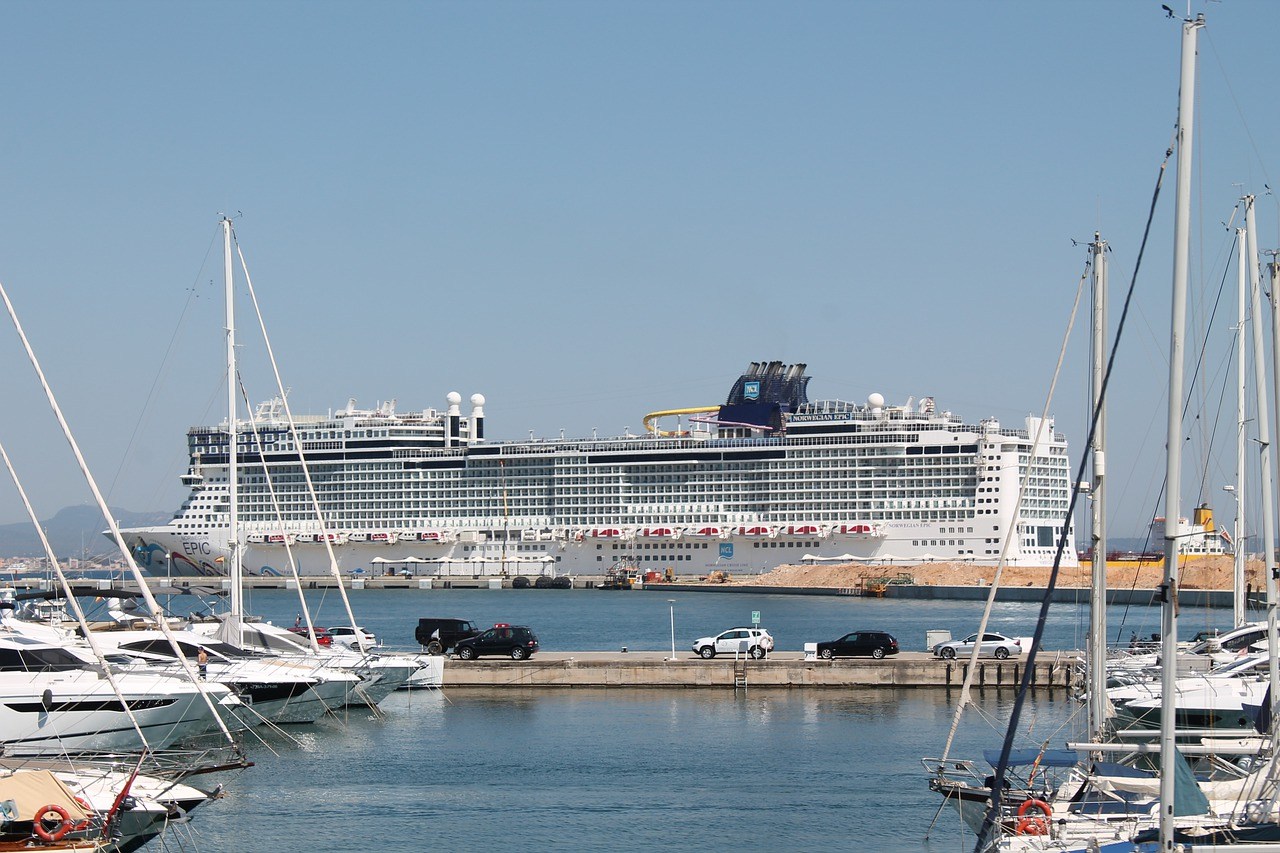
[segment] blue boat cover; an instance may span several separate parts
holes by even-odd
[[[1210,813],[1210,807],[1206,796],[1199,787],[1185,758],[1180,751],[1175,750],[1174,768],[1175,772],[1174,789],[1174,816],[1183,816],[1202,815]]]
[[[1033,748],[1027,749],[1015,749],[1010,752],[1008,767],[1026,766],[1038,763],[1042,767],[1071,767],[1078,763],[1079,759],[1077,754],[1074,750],[1062,749],[1051,749],[1041,750]],[[1000,759],[1001,750],[997,749],[983,751],[984,759],[993,767],[997,767]]]
[[[1262,704],[1258,705],[1242,704],[1244,711],[1250,715],[1254,722],[1255,730],[1264,735],[1269,734],[1272,726],[1271,713],[1271,687],[1268,685]]]
[[[1154,778],[1157,774],[1151,771],[1111,762],[1097,761],[1094,765],[1095,771],[1098,775],[1125,778]]]

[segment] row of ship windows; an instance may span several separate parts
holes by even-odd
[[[672,554],[668,555],[640,555],[633,558],[638,562],[649,562],[669,560],[678,562],[683,561],[689,561],[693,559],[693,555],[689,554]],[[602,556],[597,556],[597,562],[603,562],[605,558]]]
[[[338,430],[315,432],[300,432],[299,436],[304,444],[328,439],[375,438],[391,438],[391,431],[384,430]],[[270,448],[280,445],[287,447],[292,446],[292,442],[286,434],[254,432],[251,428],[238,431],[237,440],[242,449],[255,446],[260,441]],[[190,445],[202,452],[215,453],[227,453],[227,436],[224,432],[207,435],[195,435]],[[395,438],[429,437],[440,434],[440,430],[430,431],[421,429],[395,430]]]
[[[973,469],[971,460],[951,457],[924,457],[904,460],[900,455],[882,454],[868,454],[852,457],[815,456],[811,459],[789,459],[785,461],[760,463],[752,460],[716,462],[715,470],[770,472],[789,469],[802,470],[898,470]],[[467,469],[485,478],[544,478],[551,476],[561,479],[572,477],[590,478],[602,475],[628,475],[639,477],[656,477],[664,475],[689,476],[689,464],[651,464],[567,466],[532,460],[511,460],[500,467],[494,459],[470,460]],[[339,469],[345,476],[367,471],[379,479],[408,476],[457,477],[457,470],[406,470],[399,461],[383,462],[345,462],[335,465],[320,462],[310,466],[313,474]],[[252,478],[259,482],[265,477],[260,463],[244,462],[240,468],[241,477],[247,481]],[[296,464],[270,465],[273,478],[301,475],[301,466]],[[1058,467],[1055,460],[1038,457],[1037,464]],[[989,466],[986,470],[997,471],[1000,466]],[[873,459],[874,456],[886,456],[881,460]]]
[[[594,485],[555,486],[556,495],[572,497],[621,493],[662,495],[704,494],[710,489],[730,487],[760,491],[795,489],[829,492],[835,490],[870,491],[880,492],[889,489],[905,492],[948,488],[974,492],[974,480],[970,477],[934,477],[887,477],[871,479],[793,478],[738,480],[712,479],[691,481],[672,486],[649,486],[632,483],[601,482]],[[504,493],[510,498],[546,495],[550,488],[546,483],[512,484],[499,485],[491,482],[443,483],[438,486],[403,482],[381,484],[358,481],[341,484],[315,483],[316,490],[320,495],[365,493],[407,498],[452,499],[475,496],[490,497]],[[273,487],[281,500],[300,499],[308,494],[305,484],[276,482]],[[244,500],[270,500],[265,488],[260,494],[244,494]],[[1057,488],[1066,488],[1066,480],[1057,482]],[[1037,486],[1053,486],[1055,483],[1036,483]]]
[[[684,513],[660,515],[608,514],[574,514],[563,512],[534,516],[509,516],[505,519],[509,524],[521,527],[544,526],[550,519],[555,525],[572,527],[605,524],[721,523],[725,519],[721,513]],[[348,512],[341,515],[346,523],[373,528],[410,528],[429,522],[435,524],[444,522],[459,523],[466,527],[503,527],[504,517],[499,513],[477,519],[473,514],[463,511],[437,513],[430,520],[401,513],[377,512]],[[877,518],[884,521],[910,520],[915,521],[955,522],[967,520],[971,513],[963,508],[952,509],[876,510]],[[810,512],[781,513],[775,512],[771,514],[777,521],[814,522],[836,522],[847,520],[849,512],[816,511]],[[314,512],[308,509],[294,512],[241,515],[244,522],[306,522],[314,519]],[[182,529],[207,529],[211,527],[227,527],[227,523],[212,523],[208,521],[190,521],[190,517],[183,517],[176,526]],[[975,510],[977,514],[996,514],[996,510]]]
[[[468,470],[467,479],[477,482],[505,481],[509,485],[552,480],[562,484],[583,484],[608,480],[615,483],[618,479],[641,484],[660,483],[708,482],[728,474],[748,475],[756,479],[772,478],[788,472],[811,479],[818,476],[828,476],[833,472],[846,472],[850,475],[909,477],[942,473],[970,475],[973,469],[966,465],[909,465],[857,466],[836,462],[806,465],[746,466],[739,465],[663,466],[640,470],[615,466],[570,473],[548,469],[531,471]],[[397,480],[459,480],[463,476],[459,469],[405,470],[387,468],[352,470],[353,466],[341,466],[342,483]],[[303,478],[300,466],[272,468],[271,476],[274,483],[300,482]],[[263,483],[266,477],[263,473],[245,471],[240,482]],[[321,480],[332,473],[329,467],[319,463],[312,472],[313,478]]]

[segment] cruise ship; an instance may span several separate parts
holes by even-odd
[[[755,362],[734,382],[724,404],[655,412],[646,417],[644,434],[610,438],[486,441],[484,397],[474,393],[464,414],[461,393],[448,392],[444,409],[398,412],[394,401],[360,410],[353,399],[329,415],[295,417],[292,431],[280,399],[265,402],[237,426],[237,521],[242,565],[249,575],[288,574],[288,549],[303,575],[330,574],[330,550],[344,575],[405,574],[435,578],[601,575],[618,565],[679,575],[764,572],[783,564],[854,562],[906,565],[932,561],[995,564],[1008,536],[1007,561],[1016,566],[1052,566],[1067,514],[1072,479],[1065,438],[1047,421],[1030,416],[1014,430],[991,418],[972,423],[937,408],[932,397],[894,406],[873,392],[864,404],[835,400],[809,401],[806,364]],[[221,575],[227,572],[230,519],[228,423],[189,429],[188,498],[164,526],[126,530],[126,538],[144,564],[156,574]],[[1074,532],[1068,527],[1063,560],[1075,564]],[[304,465],[319,497],[319,516],[307,487]]]

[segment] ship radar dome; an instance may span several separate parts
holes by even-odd
[[[879,393],[871,393],[867,399],[868,405],[873,409],[880,409],[884,407],[885,403],[885,399],[883,395]]]
[[[483,394],[476,393],[471,396],[470,401],[473,406],[478,407],[483,406],[486,401]]]
[[[462,400],[461,394],[455,391],[450,391],[446,397],[447,403],[452,406],[455,406],[460,404]]]

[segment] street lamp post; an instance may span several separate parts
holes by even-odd
[[[674,661],[676,657],[675,636],[674,619],[674,599],[668,599],[670,611],[671,639],[671,659]]]

